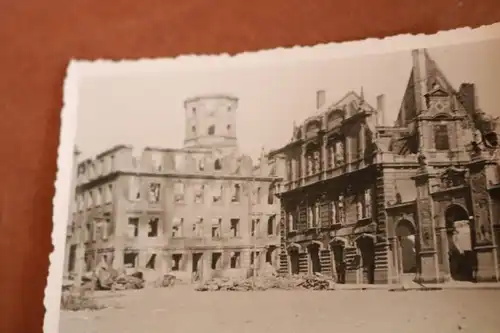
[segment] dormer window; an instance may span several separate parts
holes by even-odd
[[[448,129],[446,124],[437,124],[439,125],[434,125],[434,141],[435,149],[438,150],[449,150],[450,148],[450,144],[449,140]]]

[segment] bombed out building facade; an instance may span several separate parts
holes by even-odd
[[[395,283],[407,279],[424,283],[458,280],[479,281],[499,281],[500,209],[500,182],[496,120],[486,114],[497,110],[479,110],[473,83],[465,83],[455,90],[426,50],[414,50],[411,54],[413,64],[396,122],[393,126],[386,126],[384,96],[378,96],[376,106],[368,105],[361,93],[350,92],[337,103],[325,104],[325,92],[318,92],[318,111],[299,125],[294,125],[292,140],[285,146],[270,153],[270,158],[285,159],[286,174],[280,188],[282,250],[280,254],[280,273],[319,273],[335,275],[340,283]]]
[[[179,149],[146,148],[137,155],[131,146],[117,146],[91,159],[79,162],[76,174],[75,197],[67,240],[65,273],[92,271],[98,265],[105,263],[117,269],[129,268],[138,269],[146,268],[158,270],[164,273],[175,272],[181,278],[191,279],[196,276],[205,278],[227,276],[245,276],[250,267],[262,267],[266,262],[278,268],[280,206],[274,190],[280,175],[285,173],[284,161],[269,161],[264,153],[255,165],[251,158],[239,152],[236,131],[236,112],[238,100],[230,96],[214,96],[193,97],[184,102],[185,116],[185,145]]]

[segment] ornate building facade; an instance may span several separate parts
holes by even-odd
[[[384,116],[385,110],[384,96],[379,96],[375,107],[368,105],[361,94],[351,92],[333,105],[322,105],[324,93],[318,92],[319,107],[316,114],[294,128],[291,143],[270,153],[270,158],[286,159],[286,176],[281,188],[283,250],[280,255],[280,271],[292,273],[320,272],[335,275],[340,283],[393,283],[407,279],[425,283],[455,280],[482,281],[499,281],[500,210],[499,191],[500,185],[497,134],[497,122],[478,108],[473,84],[465,83],[455,90],[426,50],[415,50],[411,53],[413,64],[396,123],[392,126],[385,126]]]
[[[203,96],[186,100],[184,104],[186,121],[184,147],[180,149],[146,148],[136,157],[131,146],[117,146],[91,159],[79,162],[73,219],[68,237],[68,248],[67,272],[92,270],[103,261],[118,269],[126,267],[156,269],[164,273],[174,272],[181,278],[189,279],[193,276],[201,276],[205,279],[215,276],[245,276],[250,267],[260,267],[267,262],[277,267],[279,242],[279,204],[274,189],[280,173],[284,174],[284,162],[268,160],[263,153],[256,167],[250,157],[239,153],[236,131],[236,112],[238,99],[228,96]],[[76,260],[79,246],[85,250],[85,260]]]

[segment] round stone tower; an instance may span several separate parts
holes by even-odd
[[[238,99],[234,97],[223,95],[211,95],[207,96],[199,96],[187,99],[184,103],[186,121],[185,122],[185,136],[184,147],[210,148],[214,148],[225,151],[237,149],[236,120],[236,112]]]

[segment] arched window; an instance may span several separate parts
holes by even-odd
[[[208,128],[208,132],[207,130],[208,135],[210,135],[211,136],[215,134],[215,125],[210,125]]]

